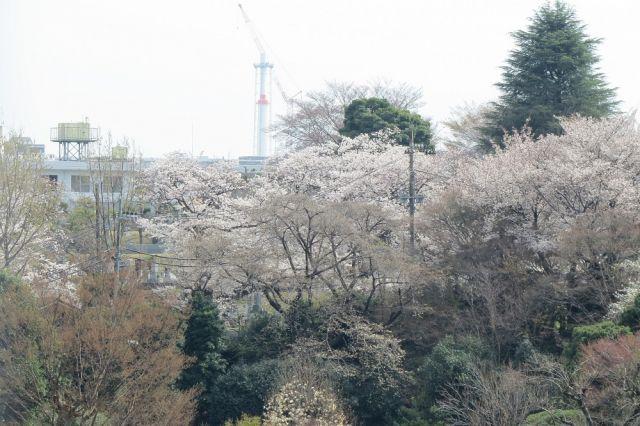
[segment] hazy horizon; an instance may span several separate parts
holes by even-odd
[[[194,153],[220,157],[252,154],[254,64],[259,56],[234,0],[179,2],[160,1],[112,2],[69,0],[63,2],[0,0],[0,123],[46,144],[48,153],[56,152],[48,141],[49,129],[59,122],[80,121],[85,117],[105,135],[110,131],[116,139],[127,136],[145,156],[159,156],[172,151],[191,152],[193,126]],[[509,33],[526,27],[529,18],[544,1],[397,1],[307,2],[263,0],[247,0],[242,3],[273,53],[274,69],[289,93],[321,89],[326,81],[346,81],[362,83],[378,79],[388,79],[422,88],[426,105],[419,111],[438,123],[448,118],[451,109],[468,102],[483,103],[497,97],[496,81],[513,42]],[[571,1],[590,36],[604,38],[599,50],[602,71],[612,87],[617,87],[623,111],[640,107],[640,83],[635,76],[633,53],[640,42],[640,31],[629,33],[624,29],[635,27],[640,4],[632,1],[605,2],[591,1]],[[285,110],[274,85],[274,118]]]

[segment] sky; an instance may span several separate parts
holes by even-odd
[[[48,153],[58,152],[49,140],[49,129],[59,122],[83,121],[85,117],[106,136],[109,132],[116,141],[127,137],[145,157],[158,157],[173,151],[228,158],[251,154],[254,116],[254,66],[259,54],[234,0],[0,0],[0,124],[46,144]],[[289,94],[321,89],[328,80],[363,83],[384,78],[422,88],[425,104],[420,112],[437,123],[447,119],[454,107],[469,103],[481,103],[496,99],[501,66],[514,46],[510,33],[526,26],[534,11],[546,1],[529,0],[241,0],[267,46],[275,73]],[[625,111],[640,107],[640,81],[637,77],[640,30],[637,26],[640,2],[633,0],[570,0],[590,35],[604,39],[598,51],[602,59],[600,66],[611,86],[618,88],[618,96]],[[273,116],[286,110],[274,87]]]

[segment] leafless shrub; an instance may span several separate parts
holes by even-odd
[[[523,423],[527,416],[533,412],[538,411],[544,406],[547,399],[546,390],[536,381],[519,371],[509,368],[499,371],[475,367],[470,372],[466,380],[460,388],[452,389],[446,392],[439,405],[443,413],[453,425],[486,425],[509,426]]]

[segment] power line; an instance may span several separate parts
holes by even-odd
[[[135,253],[140,254],[167,259],[173,260],[190,261],[196,261],[200,259],[194,258],[182,258],[171,256],[166,256],[158,254],[150,253],[137,250],[127,247],[125,247],[125,250]]]
[[[409,226],[410,246],[411,254],[415,254],[415,204],[416,200],[415,187],[416,181],[415,177],[414,158],[414,132],[412,128],[410,137],[409,158]]]

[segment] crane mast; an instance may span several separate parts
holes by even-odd
[[[270,137],[269,133],[271,124],[271,72],[274,64],[268,62],[266,52],[253,23],[240,3],[238,5],[244,20],[251,33],[254,42],[259,52],[259,62],[254,64],[256,72],[256,103],[254,117],[254,155],[265,157],[269,155],[269,142]]]

